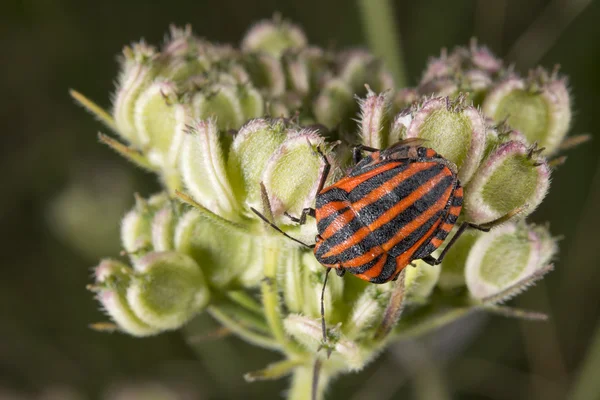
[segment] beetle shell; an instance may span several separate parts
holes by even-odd
[[[372,283],[384,283],[393,279],[412,261],[428,256],[441,245],[456,222],[462,208],[463,190],[458,180],[456,166],[431,149],[401,142],[397,146],[375,152],[364,158],[343,178],[317,193],[315,211],[318,233],[314,253],[318,261],[326,267],[344,270]]]

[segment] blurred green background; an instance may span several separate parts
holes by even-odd
[[[144,339],[91,331],[87,324],[105,319],[85,285],[90,282],[91,267],[102,257],[119,254],[118,231],[120,217],[133,203],[133,191],[148,195],[159,189],[154,177],[133,168],[97,141],[96,131],[104,128],[70,99],[67,90],[73,87],[108,108],[117,72],[115,57],[124,45],[143,37],[150,43],[160,43],[170,24],[191,23],[197,34],[219,42],[238,43],[251,23],[279,12],[303,27],[312,43],[336,48],[367,45],[357,2],[348,0],[260,1],[119,1],[2,1],[0,16],[0,88],[1,141],[0,252],[0,399],[20,398],[31,399],[211,399],[282,398],[287,381],[246,384],[241,375],[277,359],[278,355],[258,350],[233,337],[220,338],[198,337],[190,347],[177,332]],[[569,152],[567,163],[555,172],[550,193],[532,220],[550,221],[552,233],[563,237],[557,268],[543,282],[514,301],[518,306],[547,312],[552,317],[548,323],[524,322],[496,317],[472,316],[418,343],[396,345],[361,373],[340,378],[331,387],[326,398],[373,399],[600,399],[600,338],[596,338],[600,312],[600,135],[594,122],[600,102],[600,2],[580,0],[453,0],[396,1],[394,7],[410,85],[417,82],[429,56],[438,55],[440,48],[464,44],[474,35],[522,72],[538,63],[549,68],[558,63],[570,78],[575,114],[572,134],[591,133],[594,140]],[[210,335],[210,321],[203,321]]]

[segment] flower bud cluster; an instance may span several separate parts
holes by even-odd
[[[331,52],[309,45],[301,29],[285,21],[276,19],[260,22],[251,28],[243,39],[239,49],[211,43],[192,34],[190,26],[183,29],[173,27],[164,45],[159,48],[141,42],[125,48],[121,60],[121,69],[113,101],[111,125],[128,145],[110,144],[138,164],[157,172],[171,192],[182,188],[177,169],[181,146],[187,125],[198,119],[213,119],[220,131],[238,130],[249,119],[266,116],[285,118],[296,117],[303,125],[320,124],[327,128],[333,138],[341,131],[353,131],[357,106],[353,95],[364,93],[364,84],[368,83],[376,90],[387,90],[393,87],[391,76],[376,58],[362,50]]]
[[[546,149],[546,154],[551,155],[557,152],[569,129],[572,114],[569,93],[566,78],[559,76],[558,69],[549,72],[540,67],[530,72],[526,78],[521,77],[486,48],[472,41],[469,47],[457,47],[450,53],[444,50],[440,57],[431,59],[418,86],[413,89],[405,89],[398,92],[393,100],[396,107],[405,107],[418,102],[421,96],[434,96],[456,98],[463,96],[475,105],[481,108],[487,120],[497,124],[507,121],[511,128],[520,132],[525,143],[529,145],[535,144]]]
[[[146,199],[138,198],[135,207],[122,219],[121,240],[129,264],[105,259],[96,269],[95,290],[102,305],[121,330],[141,337],[181,326],[204,309],[233,332],[252,343],[284,352],[290,360],[249,375],[249,379],[279,377],[298,368],[305,374],[316,358],[325,375],[363,368],[392,337],[422,333],[446,320],[443,313],[481,308],[492,311],[547,273],[557,247],[546,227],[529,225],[523,221],[542,201],[549,188],[550,168],[544,155],[556,153],[568,128],[571,110],[565,79],[539,70],[526,79],[517,77],[486,49],[473,44],[431,61],[418,88],[395,88],[389,74],[373,56],[359,49],[336,53],[310,46],[300,28],[279,19],[257,23],[246,35],[239,49],[210,43],[194,36],[189,29],[175,29],[161,50],[140,43],[125,50],[112,116],[116,130],[129,146],[104,138],[112,147],[135,162],[155,171],[165,182],[167,191]],[[327,164],[332,166],[326,185],[338,180],[348,159],[348,144],[385,149],[404,139],[420,140],[454,165],[464,192],[463,208],[450,238],[462,223],[492,229],[490,233],[468,230],[447,253],[441,265],[431,266],[419,260],[406,267],[399,280],[376,286],[351,276],[340,279],[332,275],[323,290],[327,272],[310,251],[297,242],[313,245],[318,226],[303,210],[315,207],[315,197]],[[322,305],[326,311],[326,341],[320,319]],[[265,220],[297,241],[293,242],[274,230]],[[432,256],[440,256],[448,240]],[[402,310],[401,324],[395,324]],[[297,221],[307,216],[305,225]]]

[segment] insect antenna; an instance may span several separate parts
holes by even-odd
[[[276,225],[267,219],[264,215],[254,208],[250,206],[250,208],[255,214],[272,228],[283,235],[289,239],[306,247],[311,249],[315,247],[315,245],[309,245],[289,235]]]

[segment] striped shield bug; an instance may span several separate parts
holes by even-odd
[[[438,265],[461,234],[470,227],[484,231],[516,214],[518,210],[486,225],[476,225],[466,222],[462,223],[452,238],[436,259],[431,254],[441,246],[456,223],[462,208],[463,190],[458,178],[456,165],[429,148],[423,146],[424,139],[413,138],[401,141],[386,149],[382,150],[361,146],[355,147],[353,152],[354,166],[344,177],[329,186],[324,186],[331,167],[323,153],[317,150],[325,167],[319,183],[314,208],[304,209],[299,219],[285,214],[297,223],[304,224],[308,215],[316,219],[318,233],[315,245],[308,245],[288,235],[256,210],[252,209],[259,217],[285,236],[313,250],[316,258],[327,270],[324,281],[322,297],[329,273],[333,268],[340,277],[349,272],[364,280],[379,284],[396,279],[406,266],[419,259],[431,265]],[[321,297],[321,308],[324,342],[326,335],[323,302]],[[363,152],[371,153],[363,157]]]

